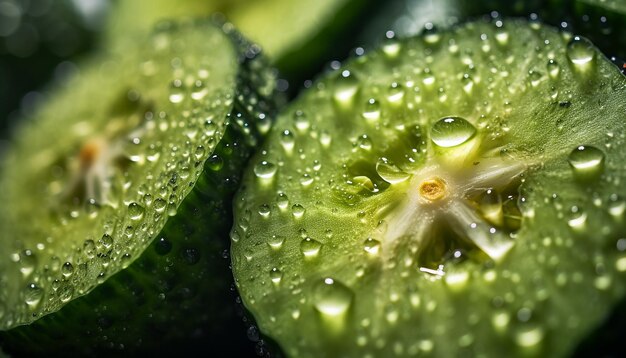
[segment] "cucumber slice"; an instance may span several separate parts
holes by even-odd
[[[296,84],[308,79],[323,67],[323,64],[346,53],[354,46],[354,29],[362,25],[364,18],[368,18],[385,5],[373,0],[235,0],[193,0],[175,2],[164,0],[142,0],[138,1],[120,1],[114,6],[108,19],[105,39],[109,44],[132,39],[133,35],[144,31],[157,21],[178,16],[196,16],[200,14],[208,15],[219,11],[244,34],[259,44],[281,72],[281,76]]]
[[[223,28],[205,20],[162,24],[153,34],[130,47],[120,47],[82,66],[80,74],[54,92],[46,105],[20,127],[14,142],[2,162],[0,225],[3,229],[0,244],[0,327],[7,352],[26,354],[53,354],[68,353],[108,355],[118,351],[192,352],[196,345],[224,348],[238,320],[228,294],[231,279],[222,252],[227,247],[232,195],[238,185],[241,169],[268,126],[273,106],[274,77],[262,58],[229,26]]]
[[[568,354],[579,340],[603,320],[617,300],[624,297],[626,261],[624,182],[626,78],[584,38],[564,34],[538,23],[502,19],[467,24],[448,32],[428,32],[419,37],[387,43],[380,49],[355,59],[318,81],[279,116],[262,150],[253,158],[235,202],[235,225],[231,233],[233,270],[244,303],[255,317],[262,332],[275,339],[289,357],[344,356],[560,356]]]

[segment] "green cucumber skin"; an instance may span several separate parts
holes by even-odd
[[[109,356],[190,354],[202,351],[220,356],[224,355],[247,356],[253,354],[253,344],[245,338],[245,329],[231,288],[233,281],[228,261],[223,255],[229,246],[228,233],[232,224],[232,198],[239,185],[240,177],[249,157],[262,139],[262,135],[256,127],[260,112],[272,119],[275,108],[275,95],[273,77],[263,57],[235,31],[226,31],[239,49],[241,67],[238,74],[234,106],[230,114],[228,127],[214,153],[222,159],[223,167],[213,170],[209,161],[204,163],[204,171],[189,194],[178,209],[178,214],[171,218],[153,242],[137,260],[86,295],[72,301],[57,312],[45,316],[29,325],[24,325],[0,333],[0,345],[6,353],[16,356]],[[170,244],[163,244],[162,239]]]

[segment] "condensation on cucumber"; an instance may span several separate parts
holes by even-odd
[[[496,19],[490,22],[469,23],[445,32],[429,31],[412,39],[387,41],[381,48],[347,62],[344,66],[318,80],[280,115],[263,149],[254,157],[235,204],[235,225],[231,233],[233,270],[244,303],[255,317],[262,332],[275,339],[289,356],[455,356],[461,354],[488,356],[565,355],[608,314],[613,304],[624,295],[626,261],[625,174],[626,79],[588,40],[533,22]]]
[[[219,160],[211,156],[229,125],[244,118],[228,118],[235,101],[240,54],[238,46],[224,30],[209,21],[163,23],[146,41],[127,47],[118,47],[106,54],[101,54],[80,68],[73,78],[56,89],[44,105],[16,131],[12,145],[2,161],[0,225],[2,229],[0,247],[4,257],[0,262],[0,329],[4,330],[31,322],[60,308],[70,301],[84,295],[138,258],[189,194],[204,169],[204,163]],[[267,131],[268,119],[260,112],[259,127]],[[258,131],[252,125],[241,123],[247,133]],[[256,135],[249,135],[249,145],[255,145]],[[253,100],[255,93],[245,93]]]

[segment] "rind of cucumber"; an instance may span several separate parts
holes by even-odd
[[[233,269],[242,300],[255,317],[262,332],[275,339],[289,357],[358,356],[565,356],[610,313],[611,308],[624,297],[626,210],[623,160],[625,153],[626,78],[589,42],[540,24],[499,18],[490,23],[472,22],[446,32],[426,32],[420,37],[385,43],[382,48],[355,59],[317,81],[280,115],[264,146],[252,160],[235,203],[235,225],[231,233]],[[483,162],[522,168],[508,188],[520,213],[521,226],[507,234],[513,247],[499,258],[472,246],[471,239],[451,232],[456,226],[417,217],[393,207],[412,195],[412,178],[418,178],[432,157],[450,172],[472,173]],[[465,118],[477,132],[449,149],[437,146],[431,136],[433,126],[449,116]],[[436,235],[389,236],[405,222],[437,228]],[[590,163],[592,172],[574,166],[576,152],[591,146],[597,149]],[[467,222],[464,233],[475,232],[476,222]],[[430,244],[426,253],[416,237]]]
[[[217,132],[213,145],[198,143],[213,149],[196,160],[198,175],[194,180],[176,179],[178,185],[189,186],[174,215],[161,227],[155,225],[155,234],[144,238],[146,243],[138,251],[136,259],[121,265],[115,265],[122,257],[114,258],[109,267],[115,269],[103,283],[87,282],[84,295],[75,295],[64,307],[50,306],[27,321],[13,324],[0,333],[3,348],[10,354],[52,356],[71,354],[106,356],[114,354],[163,353],[193,353],[201,349],[216,352],[234,351],[245,354],[249,352],[230,291],[231,280],[227,260],[222,256],[227,244],[225,239],[231,220],[231,198],[238,185],[242,169],[255,146],[259,143],[274,110],[274,84],[273,73],[258,52],[258,47],[247,42],[228,23],[217,25],[206,20],[162,24],[151,40],[162,43],[164,36],[181,48],[172,61],[194,61],[186,55],[204,56],[202,47],[222,43],[221,47],[213,48],[223,65],[236,67],[231,73],[233,78],[215,86],[225,86],[226,93],[208,93],[205,101],[200,100],[186,109],[172,110],[169,115],[185,117],[184,112],[204,108],[208,110],[208,115],[224,115],[211,120],[223,130]],[[57,269],[42,276],[42,285],[52,285],[57,275],[64,287],[48,290],[41,303],[58,299],[67,282]],[[202,45],[189,40],[194,37],[199,39],[205,36]],[[4,317],[13,309],[24,309],[5,306]],[[163,79],[163,88],[169,86],[169,79]],[[94,87],[96,93],[107,89]],[[107,65],[105,61],[90,66]],[[99,264],[95,259],[85,264]],[[117,251],[125,249],[115,243]],[[72,96],[71,88],[65,96]],[[155,103],[157,109],[164,103]],[[210,109],[222,105],[222,109]],[[194,126],[190,120],[188,129]],[[5,263],[5,286],[7,280]]]

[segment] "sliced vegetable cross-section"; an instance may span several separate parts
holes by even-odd
[[[273,73],[258,54],[230,25],[219,25],[205,19],[161,24],[151,36],[141,37],[132,46],[120,47],[90,60],[66,83],[55,88],[46,104],[20,127],[2,163],[0,199],[0,236],[0,326],[3,344],[10,354],[86,354],[109,355],[119,352],[192,352],[197,344],[217,349],[225,347],[238,322],[229,295],[229,270],[222,254],[228,243],[232,194],[237,189],[243,164],[268,128],[273,109]]]
[[[625,177],[626,78],[588,40],[533,22],[496,19],[491,22],[472,22],[445,32],[427,31],[416,38],[390,41],[318,80],[280,115],[263,148],[253,159],[235,203],[235,225],[231,233],[233,269],[242,298],[263,332],[276,340],[289,357],[493,356],[564,356],[606,317],[616,302],[624,296],[626,268]]]

